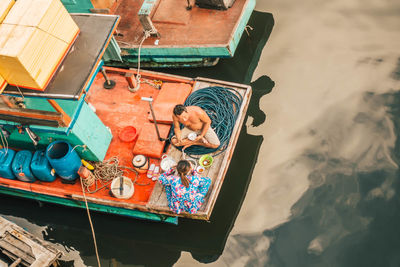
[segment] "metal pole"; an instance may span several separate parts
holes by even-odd
[[[107,84],[110,85],[111,85],[111,83],[104,69],[105,68],[101,68],[101,70],[102,74],[105,79]]]
[[[104,68],[101,68],[101,72],[104,78],[105,78],[105,82],[103,83],[103,87],[106,89],[110,89],[114,88],[116,84],[114,80],[110,80],[108,77]]]
[[[150,109],[154,123],[158,139],[161,141],[165,141],[168,139],[161,138],[158,128],[158,126],[154,111],[152,105],[152,101],[154,100],[150,97],[151,98],[143,97],[142,96],[141,100],[148,101],[149,103]]]

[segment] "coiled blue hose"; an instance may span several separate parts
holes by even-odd
[[[220,141],[220,145],[217,149],[208,148],[201,146],[191,146],[185,149],[185,153],[190,156],[195,158],[195,155],[199,155],[212,153],[218,151],[214,156],[218,155],[226,150],[237,118],[238,117],[243,98],[236,89],[216,86],[199,89],[192,93],[186,100],[184,104],[186,106],[199,106],[206,112],[212,121],[211,126],[216,133]],[[174,130],[172,126],[170,138],[174,135]],[[183,147],[176,147],[181,151]],[[180,128],[184,128],[182,124]]]

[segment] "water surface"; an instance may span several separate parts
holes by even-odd
[[[200,265],[227,266],[400,266],[399,231],[400,216],[398,164],[399,160],[400,70],[400,1],[363,0],[305,1],[259,1],[249,23],[252,28],[242,39],[234,59],[223,60],[213,68],[165,71],[190,76],[201,76],[251,84],[254,90],[245,125],[242,130],[232,162],[209,223],[183,220],[176,226],[147,222],[97,213],[92,213],[102,266],[196,266]],[[96,262],[86,211],[1,196],[0,214],[52,242],[66,253],[63,264],[67,266],[95,266]]]

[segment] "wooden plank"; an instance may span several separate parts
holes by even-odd
[[[0,216],[0,245],[2,252],[10,257],[11,259],[16,260],[21,259],[21,265],[36,267],[47,267],[52,265],[62,254],[60,251],[54,248],[48,243],[34,236],[15,224],[8,221]]]
[[[248,104],[249,104],[251,93],[251,88],[240,84],[225,82],[223,84],[219,81],[208,79],[196,79],[193,90],[194,91],[211,86],[220,86],[231,87],[237,89],[243,98],[243,101],[238,116],[238,118],[233,129],[231,138],[228,144],[227,150],[219,155],[214,157],[213,165],[204,172],[201,176],[206,176],[212,178],[212,183],[201,208],[196,214],[182,213],[176,216],[182,217],[207,220],[209,219],[224,180],[229,164],[231,158],[244,120]],[[151,209],[158,212],[172,212],[165,209],[169,207],[166,199],[164,186],[159,184],[155,186],[147,206]],[[171,146],[167,154],[177,161],[182,158],[182,152],[175,147]]]
[[[61,114],[56,112],[52,112],[36,110],[28,109],[23,109],[4,107],[0,107],[0,119],[26,124],[45,125],[53,125],[57,127],[60,126],[68,126],[65,123]],[[8,105],[13,103],[8,101],[4,102]]]
[[[30,266],[35,260],[31,247],[17,238],[13,236],[9,233],[6,233],[0,240],[0,247],[8,252],[12,255],[13,255],[13,259],[16,259],[21,258],[23,262],[28,263],[24,265],[26,265]]]
[[[52,99],[48,99],[49,104],[58,112],[62,115],[63,124],[66,126],[70,125],[71,121],[71,119],[61,107],[56,101]]]
[[[184,4],[177,6],[175,0],[162,0],[154,13],[153,17],[152,18],[153,23],[175,24],[176,25],[187,25],[187,24],[190,19],[191,13],[190,11],[189,13]]]
[[[114,200],[102,199],[94,197],[86,196],[86,200],[91,203],[99,204],[104,205],[121,208],[132,209],[134,209],[144,211],[149,211],[144,205],[140,205],[131,203],[129,203],[122,201]],[[83,195],[73,194],[69,197],[72,199],[85,202],[85,198]]]
[[[249,102],[250,102],[251,90],[250,86],[248,86],[246,92],[245,90],[241,108],[239,112],[238,120],[236,122],[232,134],[231,138],[228,144],[228,148],[226,151],[217,176],[217,180],[215,184],[215,188],[211,192],[211,194],[204,210],[207,215],[210,216],[221,188],[222,184],[229,166],[230,161],[238,139],[240,133],[241,127],[243,123]]]
[[[153,109],[158,123],[169,124],[173,123],[172,117],[173,109],[177,103],[182,105],[192,91],[192,85],[185,83],[167,83],[162,83],[161,89],[159,93],[154,101],[153,105]],[[150,121],[154,121],[152,116],[150,113],[148,117]]]
[[[162,74],[158,72],[150,71],[144,71],[146,72],[141,71],[140,73],[142,78],[148,78],[154,80],[163,80],[163,82],[172,82],[179,83],[177,82],[185,83],[194,84],[194,80],[191,78],[187,78],[183,76],[168,74]],[[137,69],[129,69],[129,70],[110,67],[104,66],[103,68],[108,72],[120,73],[124,74],[129,73],[137,74]]]
[[[165,191],[165,186],[164,186],[158,182],[157,182],[154,187],[150,198],[148,203],[147,204],[147,205],[149,208],[166,207],[168,206],[168,204]]]

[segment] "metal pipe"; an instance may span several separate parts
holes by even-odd
[[[105,80],[105,84],[104,82],[103,86],[105,89],[110,89],[114,88],[116,84],[115,81],[109,79],[104,68],[101,68],[101,72]]]
[[[165,141],[168,139],[162,138],[161,137],[159,131],[157,122],[153,108],[152,104],[153,98],[149,97],[151,98],[146,97],[142,97],[141,100],[149,102],[150,109],[154,123],[158,139],[161,141]]]
[[[124,181],[123,182],[124,178],[122,175],[120,178],[120,186],[119,191],[120,189],[120,194],[122,197],[123,193],[123,189],[124,189],[123,185]]]

